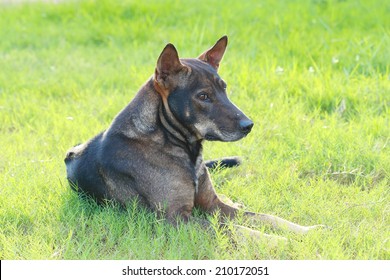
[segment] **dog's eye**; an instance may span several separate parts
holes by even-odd
[[[198,96],[199,99],[203,101],[208,101],[209,100],[209,96],[205,93],[200,93]]]

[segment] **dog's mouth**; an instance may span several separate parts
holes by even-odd
[[[236,126],[232,127],[218,126],[213,122],[207,126],[204,124],[199,126],[195,125],[195,129],[196,127],[202,136],[203,133],[203,139],[210,141],[214,141],[231,142],[237,141],[245,137],[250,133],[253,126],[253,122],[248,119],[241,120]]]
[[[209,141],[213,141],[232,142],[237,141],[245,137],[246,137],[249,132],[237,132],[233,133],[221,132],[220,135],[213,134],[211,133],[207,133],[204,137],[205,140]]]
[[[220,138],[214,135],[207,133],[204,138],[206,139],[204,140],[213,141],[219,141],[220,139]]]

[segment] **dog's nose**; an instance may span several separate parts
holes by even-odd
[[[251,120],[245,119],[247,120],[241,120],[239,123],[240,128],[242,132],[247,133],[249,133],[251,130],[254,124]]]

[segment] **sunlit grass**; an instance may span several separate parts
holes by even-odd
[[[188,1],[185,5],[177,1],[62,1],[57,4],[0,4],[0,259],[390,259],[389,183],[390,179],[390,68],[389,4],[379,1]],[[215,231],[206,231],[194,223],[173,228],[153,214],[135,204],[124,210],[114,205],[102,208],[87,200],[79,198],[67,185],[63,157],[68,148],[89,139],[108,126],[114,116],[124,107],[153,72],[157,58],[166,43],[173,42],[182,57],[195,57],[209,47],[224,34],[229,35],[229,47],[220,69],[220,75],[227,81],[230,98],[255,122],[253,132],[237,143],[205,143],[206,159],[238,154],[244,161],[241,167],[211,174],[217,190],[250,210],[274,214],[304,225],[327,224],[332,230],[316,231],[304,237],[260,227],[256,229],[290,238],[288,244],[272,250],[265,242],[236,241],[215,225]],[[214,225],[217,217],[207,217]]]

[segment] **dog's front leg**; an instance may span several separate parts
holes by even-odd
[[[229,205],[222,202],[217,195],[213,187],[208,173],[205,168],[204,173],[200,178],[199,185],[199,190],[195,197],[195,206],[199,207],[208,213],[212,213],[219,210],[222,214],[224,218],[234,219],[237,215],[239,211],[238,208]],[[271,247],[275,247],[281,242],[287,241],[286,238],[274,235],[269,235],[243,226],[237,225],[233,225],[232,231],[234,232],[236,237],[238,237],[246,239],[267,240],[267,242]],[[202,220],[201,225],[210,229],[211,225],[207,220]],[[220,223],[222,227],[226,227],[225,221],[221,221]]]
[[[267,214],[257,213],[247,211],[243,212],[244,216],[250,220],[252,224],[257,223],[263,223],[271,225],[274,229],[285,229],[298,234],[305,234],[312,230],[321,227],[325,227],[322,225],[306,226],[302,226],[279,217]],[[209,208],[213,211],[219,209],[223,215],[230,218],[234,218],[240,210],[221,201],[217,198],[214,202],[216,204]]]
[[[245,211],[244,214],[247,217],[253,222],[259,222],[268,224],[272,226],[273,228],[278,229],[285,229],[298,234],[305,234],[309,232],[309,231],[320,227],[325,227],[322,225],[306,226],[302,226],[289,221],[279,217],[267,214],[256,213],[247,211]]]
[[[160,217],[166,218],[169,223],[175,226],[176,226],[181,222],[187,223],[190,220],[192,212],[193,205],[189,204],[177,204],[175,205],[171,205],[163,210],[160,206],[160,209],[157,209],[157,212]]]
[[[218,210],[226,217],[231,218],[231,219],[237,216],[237,215],[240,210],[221,201],[218,197],[212,184],[207,170],[206,169],[199,179],[199,192],[196,196],[195,201],[195,205],[200,207],[206,211],[212,213]],[[301,234],[305,234],[311,230],[320,227],[324,227],[323,225],[307,226],[302,226],[273,215],[257,213],[246,211],[242,214],[252,222],[258,222],[265,223],[270,225],[276,229],[286,229],[295,233]]]

